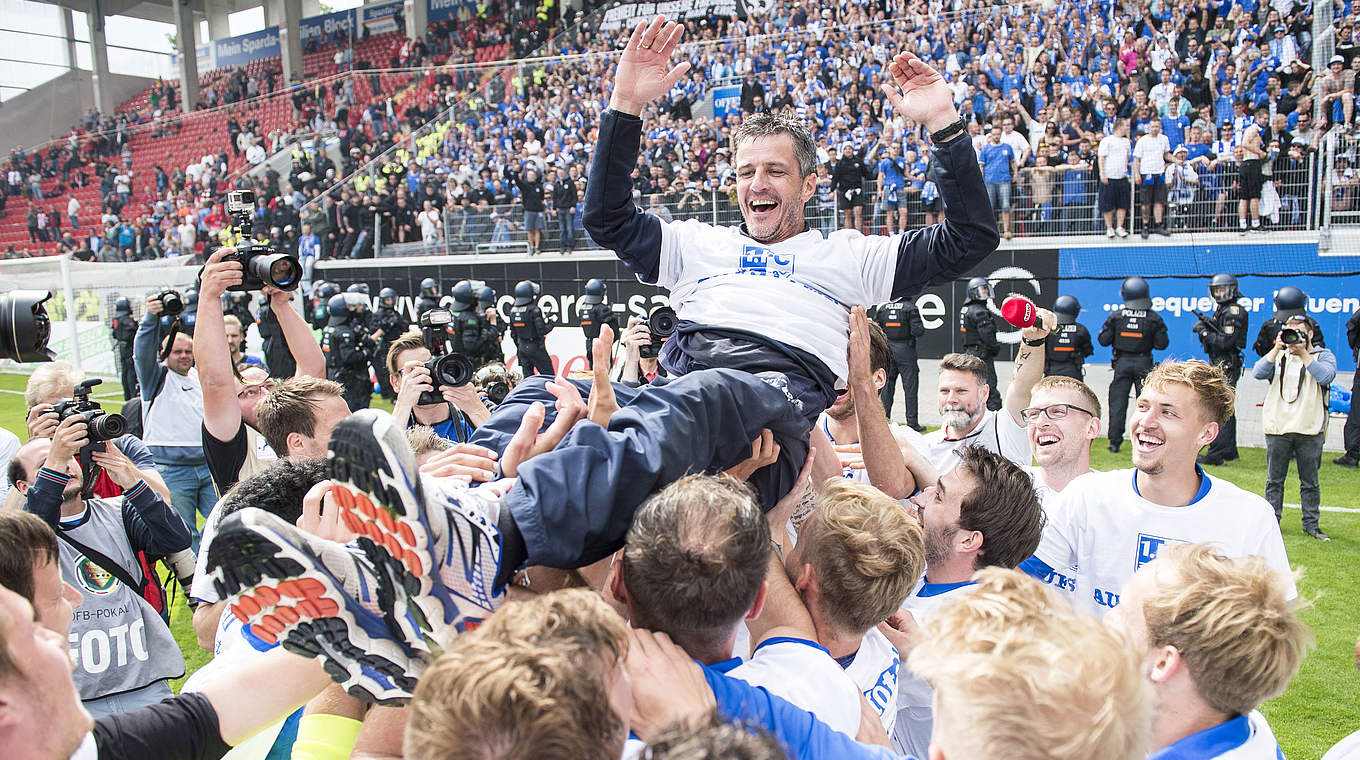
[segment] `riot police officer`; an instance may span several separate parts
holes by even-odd
[[[496,305],[497,297],[494,289],[489,286],[483,286],[478,292],[477,310],[481,321],[483,353],[480,363],[504,363],[503,344],[503,336],[506,329],[506,324]]]
[[[138,321],[132,317],[129,299],[121,297],[115,301],[114,314],[112,322],[112,338],[116,345],[120,379],[123,389],[125,402],[138,394],[139,386],[135,371],[133,356],[133,343],[138,327]]]
[[[925,430],[918,422],[919,370],[916,342],[926,332],[916,304],[911,300],[903,298],[880,305],[873,311],[873,317],[883,329],[891,352],[892,360],[888,367],[887,382],[879,393],[886,415],[891,418],[895,389],[899,376],[904,393],[904,405],[906,424],[919,432]]]
[[[999,391],[994,361],[1000,350],[1000,345],[996,337],[997,328],[994,316],[988,307],[992,294],[990,285],[985,277],[974,277],[967,284],[967,298],[960,314],[960,330],[962,337],[963,352],[982,359],[987,369],[987,381],[990,391],[986,404],[988,410],[995,411],[1002,408],[1003,400]]]
[[[455,284],[450,293],[452,300],[450,308],[451,320],[446,329],[452,350],[472,360],[475,365],[484,352],[482,321],[476,310],[476,295],[470,282],[465,279]]]
[[[542,312],[536,304],[535,299],[540,293],[539,284],[528,280],[518,282],[514,291],[514,304],[511,310],[510,321],[512,335],[517,345],[521,370],[525,373],[553,375],[554,369],[544,343],[546,336],[556,325],[545,322]]]
[[[191,287],[186,290],[184,296],[184,311],[182,317],[182,331],[192,337],[196,326],[198,299],[198,289]]]
[[[331,298],[340,293],[338,285],[323,280],[314,284],[314,296],[311,309],[307,315],[308,323],[315,329],[323,329],[327,326],[329,319],[328,305]]]
[[[1071,295],[1062,295],[1055,300],[1053,310],[1057,317],[1057,328],[1049,334],[1045,342],[1045,375],[1064,376],[1084,381],[1084,361],[1094,352],[1088,329],[1076,321],[1081,309],[1079,301]]]
[[[358,317],[358,299],[351,298],[354,294],[341,294],[333,295],[327,303],[328,324],[323,332],[321,345],[326,361],[327,379],[340,383],[344,389],[343,396],[351,411],[369,407],[372,391],[372,385],[369,379],[368,368],[374,348],[372,341],[356,325]]]
[[[398,295],[392,287],[385,287],[379,291],[377,306],[373,313],[373,324],[375,328],[375,343],[374,366],[382,369],[376,370],[382,395],[389,400],[395,401],[396,395],[392,388],[386,365],[386,359],[391,342],[409,330],[410,320],[396,308]]]
[[[296,373],[296,362],[287,344],[286,337],[271,306],[269,296],[261,294],[258,301],[258,330],[260,335],[267,368],[271,377],[282,379],[293,377]]]
[[[599,337],[603,324],[610,324],[617,336],[618,325],[614,324],[612,310],[606,303],[605,285],[601,279],[593,278],[586,282],[583,297],[579,300],[580,306],[578,313],[581,327],[585,337],[585,355],[588,365],[593,369],[593,358],[592,345],[594,340]]]
[[[434,308],[439,308],[441,297],[438,281],[428,277],[421,280],[419,296],[415,304],[415,309],[417,317]]]
[[[1222,368],[1230,384],[1235,388],[1243,369],[1243,351],[1247,344],[1248,314],[1237,302],[1240,297],[1237,277],[1224,273],[1212,276],[1208,291],[1218,306],[1210,318],[1195,312],[1198,318],[1193,330],[1197,335],[1211,363]],[[1234,413],[1220,428],[1218,435],[1198,461],[1202,464],[1215,465],[1238,459],[1236,440],[1236,421]]]
[[[1150,287],[1143,277],[1129,277],[1122,283],[1120,292],[1123,303],[1122,308],[1111,312],[1098,335],[1099,344],[1113,347],[1112,371],[1113,375],[1108,395],[1109,421],[1109,451],[1119,453],[1124,435],[1130,388],[1134,389],[1135,395],[1141,393],[1143,379],[1153,366],[1152,350],[1165,350],[1169,344],[1169,336],[1164,322],[1151,308]]]
[[[1319,347],[1325,347],[1324,337],[1320,325],[1307,314],[1307,294],[1296,286],[1284,286],[1275,293],[1273,301],[1275,311],[1272,317],[1261,325],[1253,347],[1258,356],[1263,356],[1273,349],[1276,337],[1286,321],[1293,316],[1302,316],[1309,320],[1314,336],[1310,344]]]
[[[367,339],[371,346],[368,350],[369,359],[380,390],[385,388],[390,389],[390,380],[385,364],[385,358],[379,355],[376,344],[383,336],[371,306],[370,289],[367,283],[353,283],[345,289],[347,294],[353,294],[348,303],[356,315],[350,323],[360,335],[361,341]],[[391,397],[396,398],[394,392]]]

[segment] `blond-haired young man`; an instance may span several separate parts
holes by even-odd
[[[1285,594],[1290,581],[1259,557],[1231,559],[1204,543],[1167,547],[1156,560],[1138,571],[1123,590],[1121,605],[1106,615],[1106,624],[1128,636],[1142,660],[1142,669],[1155,690],[1156,707],[1147,749],[1151,758],[1267,760],[1283,756],[1267,723],[1256,707],[1283,692],[1301,664],[1312,637]]]
[[[1164,362],[1147,375],[1131,423],[1133,468],[1089,475],[1072,482],[1047,509],[1048,520],[1035,558],[1025,564],[1026,571],[1041,578],[1063,568],[1076,567],[1075,592],[1077,604],[1098,615],[1120,604],[1120,591],[1138,569],[1155,559],[1162,548],[1175,543],[1208,542],[1230,557],[1261,555],[1273,569],[1287,576],[1291,573],[1274,511],[1263,498],[1203,472],[1194,462],[1200,450],[1214,439],[1233,409],[1234,393],[1221,369],[1200,361]],[[1290,583],[1289,599],[1298,593]]]

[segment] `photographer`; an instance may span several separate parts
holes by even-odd
[[[1262,421],[1267,443],[1267,478],[1264,495],[1273,507],[1278,520],[1282,518],[1283,488],[1291,457],[1298,465],[1303,532],[1321,541],[1331,540],[1319,527],[1320,491],[1318,473],[1326,431],[1328,394],[1329,387],[1336,374],[1337,360],[1330,350],[1314,345],[1314,331],[1310,320],[1303,316],[1291,316],[1276,336],[1273,348],[1257,361],[1253,369],[1254,378],[1270,382],[1262,410]]]
[[[622,341],[625,349],[625,357],[620,369],[619,381],[634,387],[651,384],[658,376],[665,377],[666,373],[655,355],[648,357],[641,357],[641,347],[651,345],[652,337],[646,320],[635,316],[629,318],[628,326],[623,333]]]
[[[418,425],[430,426],[441,438],[456,442],[467,442],[477,427],[489,420],[490,414],[480,399],[476,387],[470,383],[455,387],[441,386],[437,392],[443,397],[443,401],[431,404],[419,403],[422,392],[436,392],[429,370],[425,365],[433,357],[422,336],[419,332],[409,332],[392,342],[387,357],[387,365],[397,397],[393,413],[396,424],[409,428]]]
[[[197,337],[193,348],[205,408],[199,435],[208,469],[218,494],[224,494],[239,480],[252,475],[276,457],[259,433],[256,406],[273,387],[273,380],[258,368],[249,368],[238,374],[232,367],[229,350],[229,339],[221,306],[221,294],[243,281],[242,263],[224,258],[236,253],[234,248],[220,248],[210,256],[202,272],[200,290],[201,300]],[[266,286],[261,290],[297,364],[297,375],[324,377],[325,359],[307,324],[292,306],[291,293]]]
[[[206,515],[216,500],[216,494],[202,446],[201,431],[204,413],[203,394],[194,364],[194,340],[186,333],[177,331],[158,341],[158,326],[165,307],[160,294],[146,299],[146,310],[134,341],[134,361],[141,390],[144,438],[171,493],[171,503],[194,536],[193,546],[197,552],[198,541],[196,513]],[[223,333],[220,354],[225,360],[228,356]],[[165,358],[161,360],[157,352],[158,344]]]
[[[86,709],[94,716],[115,714],[156,703],[171,696],[168,680],[184,674],[184,659],[167,625],[140,593],[150,579],[137,561],[138,552],[169,555],[189,547],[190,531],[153,488],[148,486],[137,466],[115,446],[93,454],[93,459],[124,491],[122,497],[81,499],[85,475],[75,456],[89,442],[87,421],[75,414],[60,423],[51,439],[35,438],[19,450],[6,472],[15,489],[27,496],[27,508],[58,532],[62,579],[81,590],[85,598],[74,620],[70,637],[75,680]]]

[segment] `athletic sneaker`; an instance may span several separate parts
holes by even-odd
[[[1121,226],[1116,228],[1116,235],[1120,238],[1126,238],[1130,235],[1125,228]]]
[[[1107,227],[1105,231],[1105,237],[1113,239],[1115,236],[1115,231],[1113,228]]]
[[[406,600],[357,549],[309,535],[275,515],[258,509],[243,509],[224,518],[208,551],[207,566],[219,595],[227,602],[227,612],[237,617],[253,636],[303,656],[320,659],[331,678],[359,700],[399,706],[408,701],[427,662],[427,655],[410,642],[421,642],[421,632]]]
[[[499,605],[504,589],[493,589],[501,554],[500,534],[495,525],[501,501],[488,490],[470,488],[460,483],[447,483],[421,476],[405,433],[386,412],[368,409],[356,412],[338,425],[330,438],[328,468],[334,497],[344,511],[340,514],[345,525],[359,536],[356,542],[374,565],[385,569],[411,602],[412,612],[419,626],[437,646],[444,647],[458,634],[476,627]]]

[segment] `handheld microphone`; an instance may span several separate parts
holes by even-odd
[[[1037,314],[1035,304],[1026,297],[1018,295],[1012,295],[1003,302],[1000,311],[1006,322],[1018,328],[1025,328],[1033,326],[1037,320]]]

